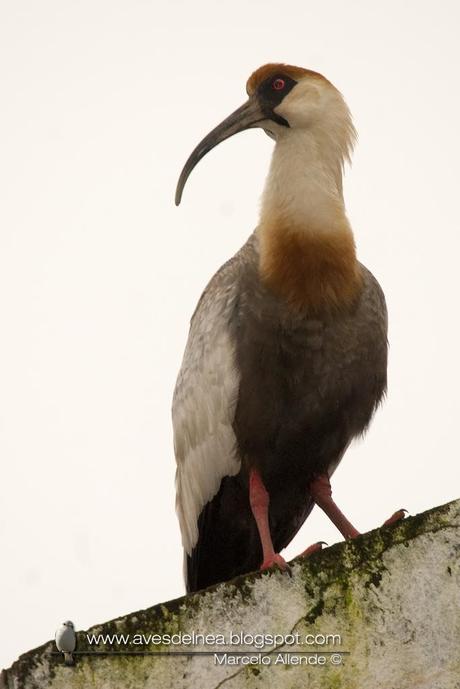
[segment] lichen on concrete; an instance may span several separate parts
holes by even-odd
[[[276,688],[349,689],[460,689],[460,500],[333,546],[306,559],[296,559],[292,564],[292,578],[280,572],[253,573],[196,594],[152,607],[79,632],[75,666],[66,668],[52,641],[21,656],[15,664],[1,674],[0,689],[116,689],[152,688],[205,689]],[[222,635],[227,645],[205,643],[169,645],[164,635],[194,633]],[[129,643],[89,645],[86,634],[130,634]],[[133,645],[132,638],[139,635],[162,635],[163,644]],[[242,632],[253,635],[257,643],[229,643],[231,636]],[[280,635],[276,645],[267,643],[260,648],[258,635]],[[227,662],[217,662],[214,650],[221,654],[228,649]],[[258,663],[241,665],[241,659],[255,657]],[[209,654],[185,655],[191,650]],[[317,635],[314,645],[306,643]],[[320,643],[328,635],[329,644]],[[183,655],[163,655],[172,651]]]

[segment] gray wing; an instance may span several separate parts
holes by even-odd
[[[172,411],[175,455],[177,464],[176,479],[176,508],[180,524],[184,549],[189,556],[198,539],[198,518],[203,508],[216,494],[224,477],[237,474],[241,468],[233,426],[239,386],[239,377],[235,357],[235,342],[232,332],[233,317],[237,303],[239,254],[226,263],[211,281],[202,296],[192,319],[186,348],[174,393]]]
[[[76,645],[76,636],[74,630],[62,627],[57,630],[55,637],[56,645],[59,651],[66,652],[74,652]]]

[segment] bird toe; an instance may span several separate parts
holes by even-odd
[[[323,546],[327,546],[328,544],[322,540],[311,545],[307,548],[301,553],[300,553],[299,557],[307,557],[318,551],[322,550]]]
[[[397,510],[392,516],[385,521],[383,525],[387,525],[392,524],[405,518],[406,514],[408,510],[404,508]]]
[[[292,570],[290,566],[280,554],[276,554],[264,560],[260,568],[261,572],[271,568],[276,566],[276,567],[292,576]]]

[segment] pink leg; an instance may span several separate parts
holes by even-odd
[[[343,514],[335,503],[332,498],[332,490],[330,484],[329,478],[326,474],[322,474],[313,479],[309,486],[310,494],[315,502],[327,515],[338,529],[345,539],[349,538],[353,538],[359,535],[359,533]]]
[[[359,533],[343,514],[335,503],[332,498],[332,490],[330,484],[329,478],[325,473],[316,477],[310,484],[310,494],[315,502],[327,515],[345,538],[353,538],[359,535]],[[396,512],[388,519],[384,523],[384,525],[391,524],[404,518],[406,510],[402,509]]]
[[[289,567],[283,557],[275,553],[270,532],[268,515],[269,499],[269,495],[258,471],[252,468],[249,477],[249,497],[251,509],[257,525],[263,551],[263,561],[260,567],[261,571],[276,564],[282,569],[289,570]]]

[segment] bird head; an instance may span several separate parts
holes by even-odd
[[[217,145],[234,134],[250,128],[262,128],[269,136],[277,141],[305,134],[324,140],[330,141],[341,159],[348,158],[355,134],[349,111],[341,94],[327,79],[317,72],[285,64],[267,64],[256,70],[248,79],[246,89],[249,97],[247,101],[210,132],[194,149],[184,166],[177,185],[175,202],[179,205],[185,184],[191,172],[204,155]]]
[[[64,623],[63,621],[63,626],[64,626],[70,629],[74,629],[74,623],[71,621],[65,621]]]

